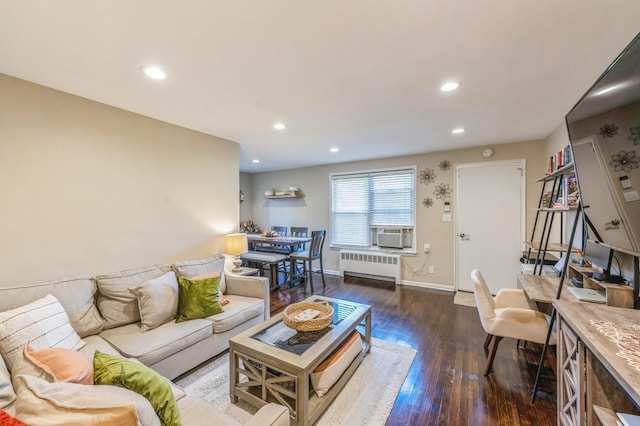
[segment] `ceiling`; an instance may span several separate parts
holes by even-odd
[[[640,2],[628,0],[516,0],[328,0],[311,2],[303,0],[190,0],[179,2],[164,0],[55,1],[27,0],[0,0],[0,72],[239,143],[241,171],[251,173],[340,162],[404,155],[545,138],[563,122],[564,116],[638,31]],[[159,65],[167,74],[165,81],[150,80],[141,71],[147,65]],[[441,93],[439,86],[450,79],[463,81],[456,92]],[[274,122],[286,123],[286,130],[273,130]],[[467,131],[454,136],[450,131],[460,125]]]

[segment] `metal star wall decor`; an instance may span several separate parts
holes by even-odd
[[[639,164],[634,151],[626,152],[622,150],[617,154],[611,156],[612,160],[609,165],[614,167],[614,171],[618,172],[621,171],[630,172],[632,169],[639,168]]]
[[[618,128],[616,125],[612,124],[604,124],[600,129],[600,134],[601,134],[603,138],[612,138],[616,133],[617,135]]]
[[[436,175],[435,176],[435,171],[432,169],[428,168],[420,172],[419,176],[420,182],[425,184],[427,185],[434,182]]]
[[[429,208],[433,206],[433,200],[430,198],[424,198],[422,202],[423,206]]]
[[[632,141],[633,141],[634,145],[640,145],[640,123],[637,127],[632,127],[628,130],[630,131],[630,136],[627,138]]]
[[[451,164],[448,160],[444,160],[440,162],[439,166],[440,170],[445,171],[449,170],[451,168]]]
[[[441,199],[450,198],[452,190],[451,189],[449,185],[447,184],[442,183],[442,184],[437,185],[435,190],[434,193],[435,194],[437,199]]]

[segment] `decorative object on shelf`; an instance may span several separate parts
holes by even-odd
[[[600,129],[600,133],[603,138],[612,138],[617,132],[619,128],[616,125],[612,124],[604,124]]]
[[[274,191],[272,190],[266,190],[264,194],[266,196],[272,196],[274,195]]]
[[[427,185],[434,182],[436,175],[435,176],[435,171],[432,169],[428,168],[420,172],[419,176],[420,182],[425,184]]]
[[[325,301],[319,302],[300,302],[289,305],[283,312],[283,321],[286,326],[295,330],[305,332],[322,330],[330,325],[333,317],[334,308],[329,303]],[[308,319],[298,319],[298,315],[299,315],[308,310],[318,311],[319,312],[315,317]]]
[[[627,138],[630,140],[635,144],[633,145],[640,145],[640,123],[637,127],[632,127],[628,130],[630,131],[630,136]]]
[[[425,207],[429,208],[433,206],[433,202],[432,198],[428,197],[428,198],[423,199],[422,203],[424,207]]]
[[[631,151],[627,152],[622,150],[617,154],[611,156],[612,160],[609,165],[614,167],[614,171],[618,172],[621,171],[630,172],[631,170],[639,167],[638,161],[636,157],[635,151]]]
[[[440,162],[439,165],[440,170],[445,171],[449,170],[451,167],[451,162],[447,160],[444,160]]]
[[[245,221],[241,221],[240,224],[240,232],[249,233],[258,233],[261,231],[259,226],[256,224],[251,220],[247,220]]]
[[[449,185],[450,184],[446,184],[442,183],[442,184],[437,185],[435,190],[434,193],[435,194],[437,199],[441,199],[450,198],[451,196],[452,190]]]
[[[225,236],[226,244],[226,252],[227,254],[235,256],[233,262],[234,267],[232,272],[240,272],[241,268],[242,260],[240,259],[240,255],[248,252],[248,242],[246,233],[236,233],[232,234],[229,234]]]

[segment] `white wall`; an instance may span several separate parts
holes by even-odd
[[[209,255],[223,250],[221,234],[236,230],[239,217],[238,194],[238,144],[179,127],[0,74],[0,180],[2,187],[2,208],[0,212],[0,254],[3,266],[0,270],[0,287],[59,278],[70,275],[108,273],[122,269]]]
[[[530,234],[540,189],[535,180],[545,174],[544,140],[490,146],[494,151],[494,156],[486,160],[481,154],[483,147],[366,161],[354,162],[254,174],[249,175],[251,180],[251,198],[245,201],[252,216],[243,216],[243,219],[254,219],[264,230],[273,225],[292,226],[307,226],[310,230],[325,229],[330,232],[330,187],[329,174],[334,173],[416,165],[418,172],[430,168],[436,171],[436,182],[426,185],[417,181],[417,221],[416,226],[418,247],[430,242],[432,250],[427,260],[422,252],[414,256],[406,256],[405,261],[413,271],[426,261],[435,266],[435,274],[422,273],[414,274],[406,267],[401,278],[407,282],[445,286],[454,286],[454,222],[442,222],[443,202],[435,197],[433,193],[436,184],[444,183],[454,187],[453,164],[521,158],[527,159],[526,183],[527,187],[527,235]],[[289,186],[298,186],[306,196],[300,199],[267,200],[263,198],[266,189],[287,190]],[[325,270],[339,271],[339,251],[329,249],[327,241],[324,252]],[[439,165],[444,159],[450,161],[452,166],[448,171],[440,171]],[[432,208],[423,207],[422,201],[430,196],[435,202]],[[452,204],[451,216],[455,217],[454,193],[449,200]],[[500,228],[496,226],[496,232],[500,232]]]

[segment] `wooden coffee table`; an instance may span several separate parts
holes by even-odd
[[[276,402],[289,408],[292,424],[305,425],[314,424],[343,388],[370,350],[371,342],[371,306],[348,301],[315,295],[306,299],[305,302],[327,300],[334,308],[334,316],[332,324],[320,332],[301,333],[286,327],[282,321],[282,313],[231,338],[229,344],[230,386],[231,401],[236,403],[239,398],[258,408],[269,402]],[[340,378],[322,398],[310,390],[310,373],[357,328],[363,335],[363,349],[345,371]]]

